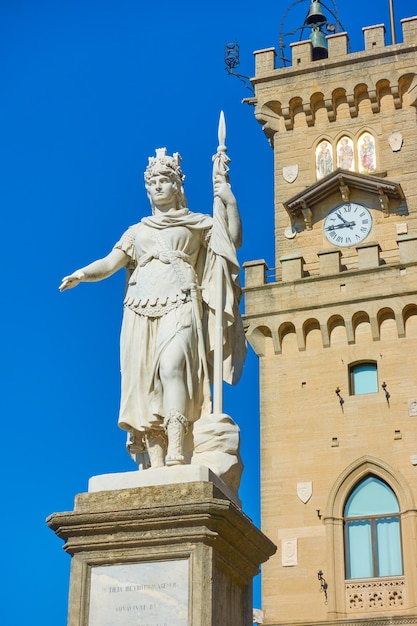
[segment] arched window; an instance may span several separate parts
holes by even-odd
[[[359,395],[363,394],[374,393],[378,391],[377,370],[377,363],[372,361],[370,362],[358,362],[349,366],[350,388],[350,395]]]
[[[317,180],[319,180],[331,173],[333,170],[333,149],[331,144],[327,140],[322,140],[316,148],[316,174]]]
[[[358,484],[353,490],[348,498],[344,509],[345,531],[345,553],[346,579],[370,578],[403,575],[399,510],[398,501],[392,489],[383,481],[373,476],[369,476]]]
[[[358,150],[359,172],[367,174],[376,171],[376,154],[375,141],[373,136],[369,132],[365,132],[359,137],[357,146]]]
[[[337,155],[337,167],[346,170],[355,171],[354,147],[353,142],[351,138],[347,136],[343,136],[338,142],[336,151]]]

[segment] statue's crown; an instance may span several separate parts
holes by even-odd
[[[164,169],[172,170],[173,174],[182,182],[185,177],[182,172],[180,164],[181,162],[181,157],[178,152],[170,156],[166,154],[166,147],[156,149],[156,157],[149,157],[145,175],[151,176],[154,172]]]

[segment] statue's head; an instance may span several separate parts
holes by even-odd
[[[154,208],[149,193],[149,188],[151,180],[157,176],[163,176],[169,178],[173,185],[176,192],[176,209],[186,208],[187,204],[183,186],[183,181],[185,177],[180,167],[181,159],[179,154],[174,152],[173,156],[166,155],[166,148],[156,149],[156,157],[149,157],[149,162],[144,174],[145,186],[148,192],[148,197],[151,202],[153,212]]]

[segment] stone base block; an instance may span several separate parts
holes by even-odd
[[[252,523],[220,487],[210,480],[153,485],[101,491],[95,490],[100,481],[95,480],[90,492],[76,495],[74,511],[52,514],[46,522],[65,542],[64,548],[72,557],[68,626],[220,626],[250,626],[252,622],[252,580],[260,567],[277,549]]]
[[[163,467],[155,469],[139,470],[128,472],[116,473],[99,475],[91,477],[88,484],[88,492],[107,491],[117,490],[135,487],[156,486],[181,483],[205,481],[209,481],[213,483],[233,502],[241,508],[241,502],[236,493],[231,489],[207,467],[199,465],[193,465],[187,464],[170,467]]]

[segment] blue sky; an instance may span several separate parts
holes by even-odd
[[[2,623],[12,626],[66,625],[70,558],[44,521],[48,514],[72,509],[75,494],[86,490],[89,476],[135,469],[124,449],[124,433],[117,428],[119,392],[118,340],[122,309],[123,274],[61,294],[57,291],[61,277],[108,252],[125,228],[149,212],[143,185],[143,169],[156,148],[163,146],[182,155],[187,197],[192,211],[212,212],[211,157],[217,146],[217,125],[220,109],[225,110],[231,179],[240,206],[244,225],[244,243],[239,255],[241,261],[263,258],[273,268],[273,154],[249,106],[240,102],[250,94],[242,82],[225,74],[223,57],[225,42],[239,40],[242,74],[253,74],[253,50],[277,45],[281,19],[289,3],[266,0],[261,5],[245,0],[197,4],[188,0],[149,2],[115,0],[2,0],[0,7],[0,59],[2,95],[0,99],[0,194],[2,215],[5,222],[2,255],[3,332],[1,336],[2,426],[1,445],[3,565]],[[225,392],[225,408],[242,427],[242,455],[246,467],[240,492],[245,512],[259,524],[259,412],[257,360],[250,351],[241,385]],[[381,23],[389,25],[388,0],[365,3],[353,0],[338,2],[339,17],[350,36],[353,50],[362,49],[362,26]],[[298,4],[286,19],[284,33],[300,24],[310,5],[306,2]],[[399,19],[417,12],[412,0],[396,0],[397,36],[401,42]],[[258,584],[254,604],[259,606]]]

